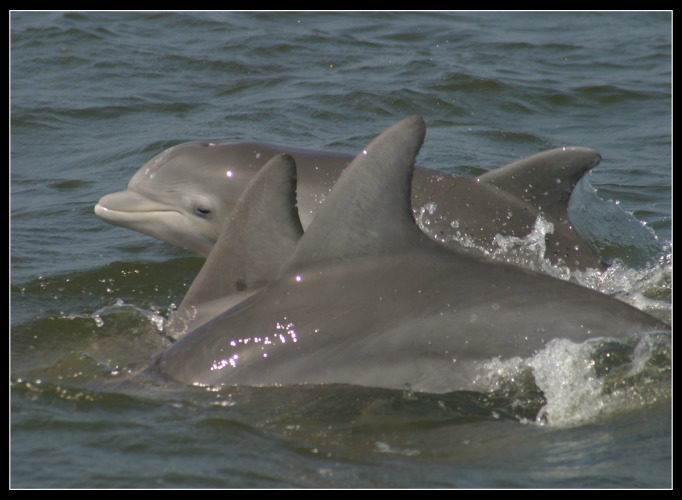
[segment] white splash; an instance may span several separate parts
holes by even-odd
[[[579,425],[592,421],[600,416],[646,405],[661,398],[669,398],[670,350],[670,334],[651,333],[638,335],[626,340],[594,339],[580,344],[564,339],[554,339],[535,355],[525,359],[519,357],[503,360],[496,358],[482,364],[483,374],[476,381],[476,388],[485,392],[495,392],[510,384],[522,384],[530,372],[536,388],[542,392],[545,402],[532,423],[558,427],[567,427]]]

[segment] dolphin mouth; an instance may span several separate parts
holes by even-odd
[[[181,213],[176,210],[169,209],[145,210],[122,210],[108,207],[98,202],[94,207],[94,213],[101,218],[110,221],[135,221],[143,218],[147,218],[156,214],[167,213]]]
[[[106,195],[100,199],[94,208],[94,213],[101,218],[109,222],[118,223],[133,222],[152,217],[159,214],[168,213],[173,213],[180,214],[180,212],[168,205],[153,201],[144,196],[129,190]]]

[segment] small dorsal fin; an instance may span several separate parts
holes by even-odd
[[[555,220],[562,222],[568,221],[567,211],[569,199],[576,184],[584,175],[598,164],[601,159],[600,154],[590,148],[570,147],[563,147],[539,153],[487,173],[479,177],[480,181],[489,183],[531,204]]]
[[[282,154],[274,157],[257,173],[238,200],[234,210],[225,223],[217,241],[199,273],[186,294],[177,312],[230,295],[262,287],[277,277],[283,264],[289,260],[299,239],[303,233],[296,206],[296,167],[292,156]]]
[[[413,116],[405,119],[390,128],[373,140],[366,148],[362,150],[342,173],[324,204],[317,213],[301,239],[288,269],[294,269],[319,262],[337,262],[356,257],[377,255],[398,250],[418,238],[426,238],[414,223],[411,205],[411,182],[415,158],[421,147],[425,134],[425,124],[421,117]]]

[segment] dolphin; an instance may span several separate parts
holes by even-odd
[[[306,229],[329,194],[342,171],[354,159],[352,155],[289,148],[252,142],[238,143],[216,143],[204,141],[180,144],[165,150],[140,168],[130,180],[127,190],[103,196],[94,208],[95,213],[109,223],[133,229],[204,256],[208,255],[219,235],[222,224],[250,180],[275,154],[286,153],[293,157],[297,166],[297,196],[300,221]],[[464,243],[468,251],[499,254],[506,259],[496,242],[496,235],[524,238],[534,229],[540,215],[553,226],[545,237],[545,257],[553,264],[581,270],[590,268],[605,269],[605,264],[595,250],[574,229],[567,212],[568,202],[576,183],[601,160],[600,154],[590,148],[565,147],[536,154],[474,178],[460,177],[432,169],[418,167],[413,175],[412,208],[415,214],[427,214],[422,229],[433,238],[453,247],[462,248]],[[533,261],[519,265],[543,267]]]
[[[264,220],[284,212],[274,226],[290,225],[289,230],[271,234],[271,227],[252,227],[258,247],[282,245],[282,253],[275,252],[262,275],[250,279],[239,266],[232,265],[234,247],[248,261],[249,249],[229,236],[217,242],[192,288],[203,288],[205,279],[219,279],[225,289],[247,291],[250,282],[256,286],[246,297],[192,330],[153,360],[151,369],[171,379],[194,385],[261,385],[341,383],[400,389],[409,384],[415,391],[444,392],[473,388],[481,363],[496,358],[527,357],[542,349],[552,338],[565,338],[577,342],[599,337],[623,337],[648,331],[668,331],[670,326],[612,297],[547,275],[446,246],[426,236],[416,224],[411,199],[414,160],[425,138],[425,125],[421,117],[412,116],[389,128],[358,154],[342,175],[302,236],[294,218],[295,160],[284,154],[271,159],[255,181],[247,191],[243,205],[260,204],[254,216]],[[222,231],[227,235],[234,224],[238,233],[240,218],[233,218]],[[207,301],[215,298],[209,285]]]

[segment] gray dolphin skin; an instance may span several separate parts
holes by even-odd
[[[282,266],[291,256],[303,232],[296,206],[296,165],[290,156],[277,156],[255,175],[236,204],[234,209],[223,223],[218,240],[176,311],[171,315],[164,328],[167,337],[177,338],[247,298],[276,278]]]
[[[257,143],[213,143],[204,141],[181,144],[167,149],[142,166],[129,182],[127,190],[103,196],[95,207],[95,213],[109,223],[133,229],[172,244],[207,256],[218,238],[222,225],[250,180],[275,154],[286,153],[293,157],[297,165],[299,217],[305,230],[323,203],[343,170],[354,159],[352,155],[296,149]],[[416,168],[413,178],[412,207],[415,214],[428,212],[428,227],[422,226],[429,236],[452,247],[462,248],[463,237],[469,242],[467,251],[492,252],[499,249],[495,242],[496,234],[523,238],[533,230],[540,214],[553,225],[553,231],[545,237],[545,257],[553,263],[581,270],[606,267],[599,256],[573,227],[567,213],[569,198],[577,182],[601,160],[600,154],[590,148],[567,147],[543,152],[474,178],[460,177],[427,168]]]
[[[531,356],[556,337],[578,342],[600,337],[620,338],[649,331],[670,331],[666,324],[618,300],[570,282],[445,246],[426,236],[417,226],[410,201],[415,159],[425,137],[425,125],[421,117],[412,116],[391,127],[360,152],[342,175],[302,236],[293,206],[296,170],[293,158],[283,154],[272,159],[247,189],[236,210],[256,204],[250,215],[230,219],[190,291],[206,293],[197,302],[211,303],[223,294],[244,294],[215,316],[192,329],[152,362],[152,369],[173,380],[196,385],[267,385],[343,383],[400,389],[408,384],[417,391],[442,392],[471,388],[483,361]],[[249,219],[255,251],[266,243],[283,251],[249,259],[250,249],[229,234],[244,231],[243,218]],[[232,264],[236,251],[238,260],[267,261],[252,273]],[[251,226],[252,222],[280,217],[267,227]],[[269,233],[273,225],[279,229],[276,234]]]

